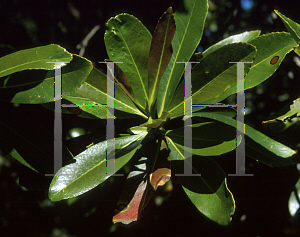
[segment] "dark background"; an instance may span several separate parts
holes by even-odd
[[[162,196],[166,200],[161,206],[152,201],[147,215],[137,222],[126,226],[121,224],[113,225],[111,219],[117,198],[116,194],[122,184],[113,181],[109,184],[102,185],[83,195],[72,205],[67,201],[52,203],[47,197],[47,190],[37,181],[36,190],[24,190],[18,185],[21,176],[32,176],[32,172],[3,153],[0,157],[0,236],[150,236],[154,235],[195,236],[300,236],[299,217],[291,218],[288,211],[288,198],[299,176],[296,166],[271,168],[255,162],[248,157],[246,163],[247,173],[252,173],[255,177],[228,177],[228,186],[234,196],[236,203],[236,211],[229,227],[218,226],[208,221],[197,212],[193,205],[186,197],[178,183],[173,178],[173,191],[169,193],[159,190],[157,196]],[[159,18],[168,7],[172,6],[175,11],[180,1],[160,1],[156,0],[142,1],[98,1],[94,0],[84,1],[29,1],[13,0],[0,2],[0,57],[19,50],[56,43],[60,45],[70,52],[78,54],[77,46],[95,25],[100,25],[100,29],[93,37],[85,50],[84,56],[93,62],[96,67],[101,67],[97,62],[108,58],[103,40],[106,20],[118,14],[125,12],[136,16],[152,33]],[[262,121],[281,108],[299,97],[300,85],[299,76],[300,70],[294,61],[295,53],[291,52],[285,59],[280,67],[272,77],[257,87],[246,91],[246,123],[295,150],[299,142],[299,122],[282,132],[284,125],[262,125]],[[243,10],[239,0],[227,1],[210,1],[210,8],[205,27],[205,32],[199,46],[200,51],[221,40],[226,36],[243,32],[247,30],[261,30],[261,34],[277,31],[287,31],[279,18],[275,19],[272,13],[275,8],[295,21],[300,22],[299,5],[293,5],[294,1],[254,0],[252,9]],[[1,106],[11,107],[43,124],[51,131],[53,130],[53,112],[38,105],[20,105],[16,107],[0,101]],[[97,121],[87,122],[71,115],[64,115],[64,136],[70,128],[81,127],[88,131],[92,131]],[[235,152],[216,158],[227,174],[235,172]],[[294,77],[290,76],[292,71]]]

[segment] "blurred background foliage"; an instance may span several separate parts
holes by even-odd
[[[299,176],[299,172],[296,166],[271,168],[246,158],[247,173],[252,173],[255,177],[228,177],[228,185],[236,200],[236,212],[229,227],[219,227],[201,217],[182,191],[176,180],[160,189],[151,203],[147,215],[137,222],[127,226],[121,224],[113,225],[111,221],[120,188],[124,180],[115,177],[86,194],[73,199],[52,203],[47,197],[47,186],[49,180],[43,179],[8,156],[0,146],[0,236],[49,236],[53,237],[74,236],[150,236],[154,235],[219,236],[300,236],[299,217],[290,217],[288,210],[288,198]],[[104,70],[98,62],[108,58],[103,40],[105,29],[105,24],[109,18],[124,12],[134,15],[153,33],[158,19],[170,5],[175,10],[180,0],[118,1],[112,0],[108,1],[90,0],[85,1],[73,0],[68,1],[48,0],[41,1],[33,0],[1,0],[0,5],[1,22],[0,27],[0,57],[19,50],[55,43],[60,45],[72,53],[80,54],[92,61],[97,68]],[[273,113],[300,96],[300,58],[292,51],[286,57],[282,64],[272,77],[260,85],[245,92],[246,99],[245,122],[256,129],[294,149],[299,146],[299,123],[296,118],[290,122],[271,124],[261,124]],[[213,44],[231,35],[251,30],[261,30],[261,35],[276,31],[287,31],[281,21],[272,10],[276,9],[300,24],[299,9],[293,5],[293,1],[271,0],[211,0],[203,37],[197,50],[201,52]],[[73,115],[63,115],[63,138],[67,139],[76,136],[76,127],[80,134],[94,132],[105,128],[105,121],[90,120],[86,121]],[[1,106],[7,106],[37,121],[46,127],[49,131],[53,131],[53,113],[39,105],[8,104],[0,101]],[[227,174],[235,172],[235,151],[216,158]],[[94,33],[83,50],[84,39],[93,29]],[[26,183],[27,177],[36,177],[36,183]],[[227,103],[235,103],[235,96],[227,98]],[[21,186],[20,181],[32,188],[28,189]],[[129,121],[116,121],[116,126],[121,124]]]

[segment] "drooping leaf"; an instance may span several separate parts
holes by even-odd
[[[113,217],[113,222],[116,223],[121,222],[124,224],[129,224],[133,221],[135,221],[138,219],[140,210],[141,210],[145,199],[146,190],[147,186],[147,179],[146,181],[142,181],[138,187],[132,199],[125,209],[120,212]]]
[[[295,213],[299,213],[300,201],[300,179],[299,179],[296,184],[294,190],[292,191],[288,202],[288,206],[290,215],[294,217],[297,214]]]
[[[80,95],[98,104],[103,105],[107,105],[107,77],[97,69],[94,67],[86,80],[75,92]],[[135,114],[147,118],[147,116],[142,113],[120,87],[118,84],[115,84],[115,109],[128,113]],[[106,109],[101,110],[101,107],[99,113],[99,118],[106,118]]]
[[[148,99],[147,90],[148,92],[148,74],[147,70],[149,53],[151,41],[151,34],[147,29],[138,19],[131,15],[124,13],[112,18],[107,22],[107,28],[104,38],[107,53],[110,59],[116,62],[123,62],[119,64],[119,66],[125,74],[129,80],[133,91],[139,104],[145,109],[146,102]]]
[[[158,117],[159,119],[168,106],[172,98],[178,84],[184,72],[184,66],[176,62],[189,62],[190,59],[198,45],[202,36],[204,24],[208,9],[208,4],[207,0],[183,0],[181,6],[174,14],[176,25],[176,32],[172,41],[173,53],[170,61],[161,79],[157,99],[157,109]]]
[[[248,42],[255,38],[256,38],[260,35],[260,31],[258,30],[254,31],[247,31],[239,34],[233,35],[224,39],[217,43],[211,46],[203,52],[203,56],[205,56],[223,46],[228,44],[242,42]]]
[[[155,190],[160,186],[162,186],[167,182],[170,180],[171,176],[171,170],[168,168],[159,168],[154,171],[154,172],[150,174],[150,182],[152,186],[154,189]]]
[[[255,47],[247,43],[234,43],[222,46],[206,56],[200,61],[202,62],[195,65],[192,70],[192,101],[193,105],[197,105],[204,104],[209,101],[220,96],[231,88],[236,90],[237,78],[237,64],[228,62],[252,62],[256,53]],[[184,81],[182,81],[175,93],[173,99],[169,105],[167,110],[174,116],[178,114],[184,114]],[[246,75],[250,68],[251,64],[246,64],[244,74]],[[197,111],[201,107],[193,107],[193,111]]]
[[[231,151],[235,149],[240,142],[240,138],[236,142],[236,130],[229,126],[216,122],[206,122],[204,123],[192,124],[192,147],[184,146],[184,138],[185,140],[184,131],[185,127],[183,127],[167,132],[166,136],[173,140],[168,143],[174,143],[173,146],[180,151],[180,154],[184,154],[184,148],[188,150],[191,153],[201,156],[215,156],[223,154]]]
[[[227,186],[225,173],[223,171],[210,157],[205,157],[193,155],[193,164],[192,169],[194,174],[201,174],[201,176],[177,176],[186,194],[195,206],[200,212],[211,220],[221,225],[228,225],[234,212],[235,206],[233,197]],[[188,165],[183,163],[184,157],[183,153],[178,148],[171,138],[167,137],[168,146],[170,150],[170,155],[172,167],[175,167],[175,174],[183,174],[183,165]]]
[[[104,141],[90,147],[75,157],[76,162],[61,168],[53,179],[49,189],[49,198],[53,201],[59,201],[63,199],[66,199],[80,195],[92,189],[109,178],[113,174],[106,174],[106,152],[107,146],[112,146],[112,143]],[[133,156],[138,148],[138,146],[148,133],[140,133],[142,134],[121,137],[115,139],[115,173],[126,164]]]
[[[154,32],[151,44],[148,61],[148,94],[149,98],[148,102],[148,106],[150,109],[156,99],[161,78],[171,58],[173,52],[171,43],[175,33],[176,29],[175,22],[173,14],[173,10],[170,6],[167,11],[163,14],[159,20]]]
[[[248,73],[245,77],[245,90],[253,87],[261,83],[272,76],[275,71],[276,71],[287,54],[292,50],[296,43],[290,34],[285,32],[277,32],[263,35],[262,35],[248,42],[255,46],[257,51],[254,63],[252,63],[251,67]],[[223,94],[217,98],[211,100],[206,103],[210,104],[214,104],[219,102],[223,100],[232,94],[238,93],[236,87],[232,87]],[[278,58],[275,64],[272,64],[274,57]]]
[[[33,69],[39,69],[52,70],[58,67],[58,65],[54,63],[49,63],[52,62],[61,61],[60,66],[65,66],[68,61],[69,63],[72,59],[72,55],[59,45],[54,44],[50,44],[50,45],[32,48],[31,49],[21,50],[11,54],[5,56],[0,59],[0,77],[6,76],[10,74],[24,70]]]
[[[279,121],[279,120],[284,122],[286,120],[292,117],[296,116],[300,116],[300,98],[294,100],[292,104],[289,104],[285,106],[279,111],[266,121],[263,121],[263,123],[274,122]]]
[[[296,153],[295,151],[281,143],[278,142],[265,135],[245,124],[245,133],[246,137],[245,140],[246,150],[246,154],[252,158],[260,162],[270,166],[279,165],[290,165],[295,163],[291,157],[293,155]],[[197,112],[192,114],[194,116],[198,116],[211,119],[216,120],[229,125],[233,127],[242,126],[241,122],[235,120],[231,118],[220,114],[216,114],[207,112]]]
[[[124,224],[129,224],[134,221],[138,220],[141,216],[143,207],[148,189],[146,177],[147,157],[142,157],[135,166],[134,170],[129,173],[125,183],[123,187],[123,192],[119,198],[116,211],[112,221],[115,223],[121,222]]]
[[[146,206],[152,196],[154,190],[159,186],[163,185],[166,180],[170,178],[170,169],[166,170],[162,168],[157,169],[152,173],[150,175],[148,174],[149,170],[148,166],[151,167],[153,162],[160,157],[157,157],[159,153],[160,143],[155,143],[155,140],[153,140],[147,145],[153,149],[147,151],[146,157],[142,157],[139,161],[135,166],[134,170],[130,172],[127,178],[121,195],[118,202],[118,208],[113,218],[113,223],[121,222],[124,224],[128,224],[141,218],[144,212]],[[150,183],[154,189],[149,188],[150,185],[147,183]]]
[[[297,43],[298,44],[300,44],[300,25],[287,17],[278,11],[276,10],[274,10],[275,12],[281,19],[286,28],[292,36]]]
[[[0,78],[0,86],[1,90],[0,95],[1,100],[9,101],[13,103],[33,104],[37,104],[50,102],[54,101],[54,71],[34,70],[28,70],[15,73],[6,77]],[[72,94],[85,80],[89,74],[92,69],[92,63],[86,59],[76,55],[74,55],[72,61],[62,68],[62,74],[61,78],[62,84],[62,97]]]

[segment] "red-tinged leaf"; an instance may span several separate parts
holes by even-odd
[[[158,186],[162,186],[167,182],[170,180],[171,174],[171,170],[167,168],[160,168],[156,170],[151,174],[150,175],[150,180],[152,187],[156,190]]]
[[[117,82],[123,90],[131,99],[133,101],[137,104],[144,109],[137,101],[133,91],[130,83],[127,77],[120,67],[116,64],[115,65],[115,78]]]
[[[123,210],[113,217],[113,222],[116,223],[121,222],[124,224],[129,224],[132,222],[137,220],[142,209],[146,195],[144,194],[146,193],[147,181],[142,181],[136,191],[132,199],[125,209]]]
[[[149,99],[148,104],[150,109],[154,102],[155,102],[158,91],[160,80],[172,56],[173,51],[171,43],[173,39],[176,29],[176,27],[172,8],[170,6],[167,11],[163,14],[159,20],[155,30],[153,36],[150,49],[148,61],[148,93]]]

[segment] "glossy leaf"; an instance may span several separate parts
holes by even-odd
[[[269,120],[265,121],[262,123],[275,122],[279,120],[284,122],[285,121],[290,118],[294,116],[300,116],[300,98],[299,98],[292,102],[294,103],[290,104],[287,104],[289,105],[285,106],[279,111],[272,116]]]
[[[256,53],[255,47],[247,43],[234,43],[232,44],[225,45],[217,49],[203,58],[200,63],[194,66],[192,70],[192,101],[193,105],[205,104],[206,102],[218,97],[231,88],[236,90],[237,78],[237,64],[228,62],[253,61]],[[174,97],[167,110],[172,114],[171,116],[184,113],[184,81],[182,81],[175,93]],[[251,64],[245,64],[245,76],[248,72]],[[198,110],[201,108],[193,108],[193,111]]]
[[[72,59],[72,54],[68,53],[65,49],[58,45],[50,44],[51,45],[44,46],[23,50],[18,51],[0,58],[0,77],[6,76],[10,74],[24,70],[31,69],[39,69],[52,70],[58,67],[61,68],[57,64],[49,62],[57,62],[55,61],[65,62],[60,64],[61,66],[65,66],[66,62],[70,62]]]
[[[209,122],[205,123],[192,124],[192,147],[184,147],[184,132],[185,127],[180,128],[167,132],[166,136],[172,139],[173,146],[180,151],[181,154],[184,154],[184,148],[185,148],[191,153],[201,156],[215,156],[223,154],[231,151],[235,149],[240,142],[240,138],[236,142],[236,130],[233,128],[224,124],[216,122]]]
[[[300,201],[300,179],[299,179],[296,184],[294,190],[292,191],[288,202],[288,206],[290,215],[294,217],[297,214],[295,213],[299,213]]]
[[[246,150],[246,154],[252,158],[260,162],[270,166],[279,165],[288,165],[295,164],[291,157],[296,152],[290,148],[276,141],[265,135],[245,124],[245,135],[247,136],[245,139]],[[236,128],[238,122],[239,126],[244,126],[240,122],[226,116],[220,114],[216,114],[207,112],[197,112],[192,114],[194,116],[198,116],[211,119],[216,120],[229,125]]]
[[[0,78],[0,86],[5,89],[1,89],[0,97],[2,100],[9,101],[13,103],[33,104],[37,104],[50,102],[54,101],[54,71],[32,70],[24,71],[15,73],[6,77]],[[92,63],[86,59],[74,54],[72,62],[68,63],[66,67],[62,68],[62,97],[72,94],[85,80],[89,74],[92,69]]]
[[[258,30],[254,31],[247,31],[239,34],[233,35],[224,39],[217,43],[211,46],[203,52],[203,56],[205,56],[223,46],[228,44],[242,42],[248,42],[255,38],[256,38],[260,35],[260,31]]]
[[[93,67],[93,69],[86,80],[75,92],[80,95],[98,104],[106,105],[107,101],[107,77],[97,69]],[[115,109],[129,113],[138,115],[147,118],[135,105],[131,100],[120,87],[118,84],[115,84]],[[100,118],[106,118],[106,109],[97,112],[101,113],[99,115]]]
[[[63,199],[66,199],[80,195],[92,189],[109,178],[112,174],[106,174],[106,156],[107,142],[105,141],[90,147],[75,157],[76,162],[61,168],[53,179],[49,189],[49,198],[53,201],[59,201]],[[140,133],[142,134],[115,138],[115,173],[126,164],[132,157],[135,153],[139,145],[147,133]]]
[[[201,176],[177,176],[184,190],[188,197],[199,211],[200,212],[211,220],[221,225],[228,225],[234,212],[235,206],[233,197],[227,186],[226,177],[222,169],[209,157],[201,157],[193,154],[193,165],[192,169],[194,174],[201,174]],[[177,175],[183,173],[184,160],[184,156],[172,139],[167,137],[168,146],[170,150],[170,155],[172,167],[174,167]]]
[[[135,126],[137,127],[132,127],[128,130],[134,134],[138,134],[142,133],[147,132],[147,128],[145,127]]]
[[[281,19],[286,28],[292,36],[297,43],[298,44],[300,44],[300,25],[287,17],[278,11],[276,10],[274,10],[275,12]]]
[[[171,58],[173,52],[171,43],[175,33],[176,29],[174,17],[172,8],[170,6],[167,11],[163,14],[159,20],[154,32],[151,44],[148,61],[148,94],[149,98],[148,102],[148,106],[150,109],[156,99],[161,78]]]
[[[257,53],[255,60],[250,69],[244,80],[245,84],[245,90],[253,87],[261,83],[272,76],[275,71],[276,71],[287,54],[292,50],[296,43],[292,37],[289,33],[281,32],[277,32],[260,36],[248,42],[256,47]],[[223,94],[217,98],[206,102],[209,104],[214,104],[223,100],[232,94],[237,93],[236,87],[234,87],[229,89]],[[272,59],[277,56],[279,57],[278,61],[274,64],[270,63]]]
[[[107,53],[110,59],[116,62],[123,62],[119,64],[119,66],[125,74],[129,80],[134,93],[139,104],[145,109],[146,102],[148,99],[147,90],[148,92],[148,73],[147,69],[148,63],[148,59],[151,41],[151,34],[147,29],[138,19],[131,15],[123,13],[111,18],[107,23],[107,29],[104,38]]]
[[[182,4],[174,14],[176,25],[176,32],[173,39],[172,43],[173,51],[172,57],[161,79],[157,99],[157,106],[158,118],[160,118],[168,106],[172,98],[178,84],[184,72],[184,66],[180,63],[176,62],[189,62],[191,57],[198,46],[203,33],[204,25],[208,9],[208,4],[207,0],[183,0]]]

